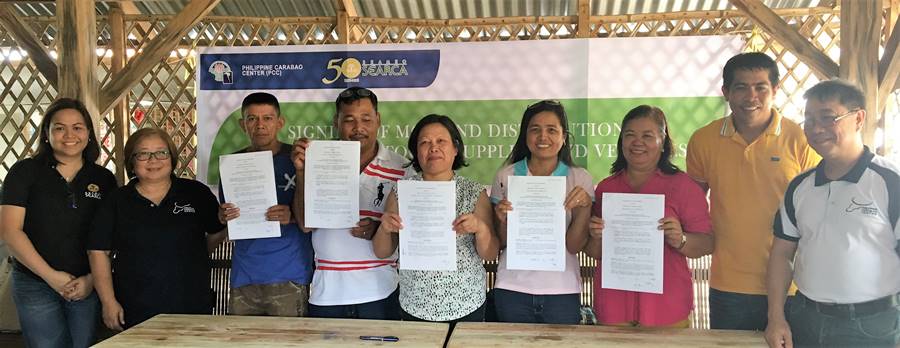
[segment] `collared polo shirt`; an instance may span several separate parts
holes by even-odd
[[[110,171],[94,163],[85,163],[71,182],[67,182],[55,168],[55,164],[43,159],[28,158],[15,163],[5,178],[2,204],[26,208],[23,230],[39,254],[52,268],[79,277],[90,272],[85,246],[90,222],[102,199],[117,187],[116,179]],[[19,270],[36,277],[27,267],[17,262],[14,266]]]
[[[580,264],[576,255],[566,252],[566,263],[564,271],[560,272],[552,271],[509,270],[507,266],[507,254],[504,250],[500,255],[495,287],[535,295],[580,294],[582,289],[582,280],[580,272]],[[491,190],[491,202],[496,204],[507,196],[509,176],[531,176],[527,163],[527,158],[513,164],[500,169],[496,175]],[[582,168],[573,168],[560,161],[551,176],[561,176],[566,178],[566,193],[579,186],[593,199],[592,178],[588,172]],[[571,211],[566,211],[566,223],[567,229],[572,219]]]
[[[865,148],[863,155],[852,169],[840,179],[831,181],[824,174],[825,161],[815,169],[805,172],[790,183],[775,222],[775,237],[798,243],[794,264],[794,279],[801,293],[815,301],[833,303],[857,303],[869,301],[900,292],[900,258],[895,250],[900,234],[900,168]]]
[[[709,186],[710,209],[715,237],[715,247],[712,258],[710,286],[716,290],[748,294],[766,294],[765,277],[768,258],[772,240],[772,229],[771,222],[790,180],[800,173],[816,165],[821,158],[808,145],[802,130],[796,123],[782,117],[778,112],[773,110],[773,117],[765,132],[749,144],[735,131],[733,115],[717,120],[696,131],[690,139],[687,152],[687,172],[692,178]]]
[[[89,250],[113,251],[115,256],[112,262],[116,298],[124,308],[127,326],[131,326],[160,313],[183,313],[198,314],[211,313],[212,301],[210,286],[210,262],[207,246],[206,235],[220,232],[226,227],[218,221],[218,204],[215,197],[206,185],[193,180],[173,177],[171,188],[158,206],[138,193],[136,189],[137,179],[118,189],[104,201],[93,221],[88,246]]]
[[[396,269],[397,253],[385,260],[375,256],[372,241],[355,237],[350,232],[350,228],[338,229],[319,228],[312,232],[312,242],[316,257],[316,270],[313,275],[309,300],[312,304],[322,306],[357,304],[375,301],[386,298],[397,289],[399,276]],[[380,221],[388,195],[396,186],[396,181],[415,174],[407,159],[378,143],[378,150],[374,159],[364,168],[359,177],[359,217]]]
[[[646,326],[657,326],[670,325],[686,319],[693,307],[693,291],[691,273],[688,267],[686,257],[668,244],[663,245],[663,294],[658,294],[602,288],[602,269],[598,266],[595,271],[594,280],[594,309],[598,320],[605,324],[615,324],[636,321]],[[664,217],[677,217],[686,232],[710,234],[711,224],[707,204],[703,191],[690,177],[680,172],[669,176],[658,171],[637,191],[628,184],[627,176],[623,170],[603,180],[597,186],[595,195],[598,199],[594,206],[594,215],[602,217],[602,194],[607,193],[663,194],[665,198]]]

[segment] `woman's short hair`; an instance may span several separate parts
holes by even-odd
[[[53,116],[58,112],[65,109],[73,109],[80,113],[88,132],[88,142],[82,153],[82,157],[85,163],[95,163],[99,157],[100,153],[100,147],[98,143],[94,129],[94,125],[90,114],[83,103],[77,99],[69,98],[59,98],[50,104],[44,114],[39,127],[39,136],[38,147],[33,158],[46,161],[53,164],[58,162],[53,155],[53,150],[49,141],[49,134]]]
[[[623,135],[628,123],[639,118],[647,118],[653,121],[659,128],[660,135],[664,138],[661,145],[662,151],[656,167],[665,174],[671,175],[680,172],[679,168],[671,162],[672,157],[674,152],[671,138],[669,134],[669,129],[665,114],[660,108],[648,105],[639,105],[628,112],[623,119],[621,125],[622,132],[618,135],[617,150],[617,157],[611,167],[610,173],[615,174],[627,168],[627,162],[624,156],[623,149]]]
[[[134,172],[134,165],[136,160],[135,155],[138,144],[145,139],[152,137],[158,137],[166,143],[169,154],[169,158],[173,172],[177,166],[178,154],[176,146],[169,135],[164,130],[157,128],[143,128],[130,135],[125,145],[124,151],[126,172],[130,180],[136,176]]]
[[[462,137],[455,123],[448,116],[435,114],[429,114],[419,120],[410,134],[408,142],[408,149],[412,157],[410,164],[417,172],[421,172],[421,168],[417,153],[418,143],[418,138],[423,128],[428,125],[436,123],[445,127],[449,133],[452,141],[457,153],[454,159],[452,169],[455,170],[468,165],[465,161],[464,154],[464,146]]]

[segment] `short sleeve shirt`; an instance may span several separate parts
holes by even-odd
[[[582,282],[580,271],[580,263],[576,255],[566,251],[566,268],[563,272],[513,270],[507,269],[507,256],[505,252],[501,253],[496,278],[495,287],[508,290],[537,295],[577,294],[581,292]],[[528,169],[527,160],[524,159],[516,163],[504,167],[496,174],[491,191],[491,201],[495,204],[507,196],[508,176],[528,176],[532,175]],[[566,193],[577,187],[581,187],[593,200],[594,191],[591,181],[591,176],[584,168],[570,167],[560,161],[552,175],[566,177]],[[568,227],[572,219],[571,211],[566,211],[566,226]]]
[[[127,325],[133,325],[159,313],[187,313],[202,314],[211,312],[212,302],[210,287],[210,262],[207,249],[206,235],[220,232],[226,227],[217,220],[218,204],[215,197],[207,186],[194,180],[172,177],[172,187],[158,206],[140,195],[136,189],[137,179],[133,180],[127,185],[117,190],[105,200],[94,218],[87,249],[111,251],[116,255],[113,261],[113,277],[116,297],[125,310]]]
[[[374,253],[372,241],[352,236],[349,228],[341,229],[330,229],[320,228],[312,231],[312,242],[316,257],[316,270],[313,275],[309,302],[315,305],[324,306],[358,304],[381,300],[392,294],[398,287],[398,274],[396,268],[396,256],[380,260]],[[406,159],[379,143],[377,155],[361,172],[359,178],[360,189],[359,198],[360,217],[379,221],[383,212],[387,195],[394,189],[397,180],[414,174]]]
[[[474,234],[458,234],[456,238],[457,248],[457,269],[453,271],[400,270],[400,291],[399,298],[402,309],[415,317],[430,321],[449,321],[461,318],[475,311],[486,301],[486,274],[482,259],[477,253]],[[453,179],[456,183],[456,210],[457,216],[474,212],[479,195],[485,190],[480,183],[454,174]],[[408,180],[422,180],[421,174],[417,174]],[[403,262],[402,257],[399,262]]]
[[[777,111],[773,111],[773,117],[767,129],[749,145],[735,129],[733,115],[719,119],[696,131],[689,141],[687,152],[687,172],[693,179],[707,184],[710,189],[710,209],[715,235],[715,246],[712,258],[710,286],[718,290],[747,294],[766,294],[765,279],[767,263],[772,240],[771,222],[789,181],[800,173],[815,166],[820,158],[808,145],[802,130],[796,123],[782,117]]]
[[[663,293],[659,294],[607,289],[602,288],[602,272],[599,266],[595,269],[594,288],[594,309],[600,323],[611,324],[635,321],[647,326],[660,326],[673,324],[687,318],[693,307],[693,290],[691,276],[686,257],[677,250],[666,244],[663,253]],[[624,193],[661,194],[665,196],[665,209],[664,216],[678,218],[685,232],[711,234],[711,223],[705,195],[702,189],[687,175],[681,172],[671,175],[664,174],[658,171],[638,190],[631,188],[623,171],[605,179],[598,185],[595,194],[597,198],[594,207],[594,214],[602,218],[602,194],[607,193]]]
[[[310,284],[313,271],[313,250],[309,233],[303,233],[295,222],[280,226],[282,236],[274,238],[267,238],[235,240],[232,257],[231,288],[254,284],[272,284],[290,281],[299,284],[306,285]],[[281,144],[279,151],[273,155],[273,160],[277,201],[279,205],[292,205],[296,186],[296,171],[290,156],[292,150],[291,145]],[[220,199],[225,203],[228,199],[220,191]]]
[[[110,171],[94,163],[85,163],[71,182],[67,182],[55,168],[55,164],[42,159],[29,158],[20,161],[13,165],[5,178],[2,204],[26,208],[23,230],[39,254],[52,268],[77,276],[82,276],[90,272],[85,246],[90,223],[96,210],[103,198],[118,187],[115,178]],[[16,263],[15,267],[29,275],[35,275],[23,265]]]
[[[815,301],[833,303],[857,303],[869,301],[900,292],[900,258],[897,253],[897,241],[900,237],[900,169],[893,163],[873,154],[866,148],[862,156],[851,170],[839,180],[829,180],[824,173],[824,161],[815,169],[801,174],[790,183],[775,221],[775,237],[798,243],[794,264],[794,279],[801,293]]]

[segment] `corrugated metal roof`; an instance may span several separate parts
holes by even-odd
[[[360,16],[367,17],[421,19],[448,19],[519,16],[565,16],[577,14],[577,0],[352,0]],[[223,0],[212,10],[211,15],[222,16],[269,17],[320,16],[335,16],[334,0]],[[690,11],[735,10],[728,0],[591,0],[592,15],[611,15],[657,13]],[[132,8],[145,15],[170,15],[178,13],[190,0],[134,0]],[[54,16],[56,6],[54,1],[28,1],[14,4],[23,16]],[[826,6],[831,8],[836,0],[763,0],[770,8],[800,8]],[[97,1],[97,14],[104,15],[109,11],[109,2]]]

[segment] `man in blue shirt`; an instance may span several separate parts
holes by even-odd
[[[291,206],[295,193],[295,170],[291,157],[292,147],[277,140],[277,133],[285,124],[277,98],[269,93],[251,93],[243,100],[240,126],[250,139],[250,147],[237,152],[272,151],[278,204],[267,209],[266,218],[271,221],[279,221],[281,225],[281,237],[235,240],[232,257],[231,288],[228,313],[236,315],[305,316],[307,312],[309,288],[312,276],[313,253],[309,234],[302,232],[292,217]],[[221,221],[231,220],[239,216],[239,207],[231,203],[223,203],[220,208]],[[223,202],[228,202],[228,197],[224,197],[220,190],[220,196]]]

